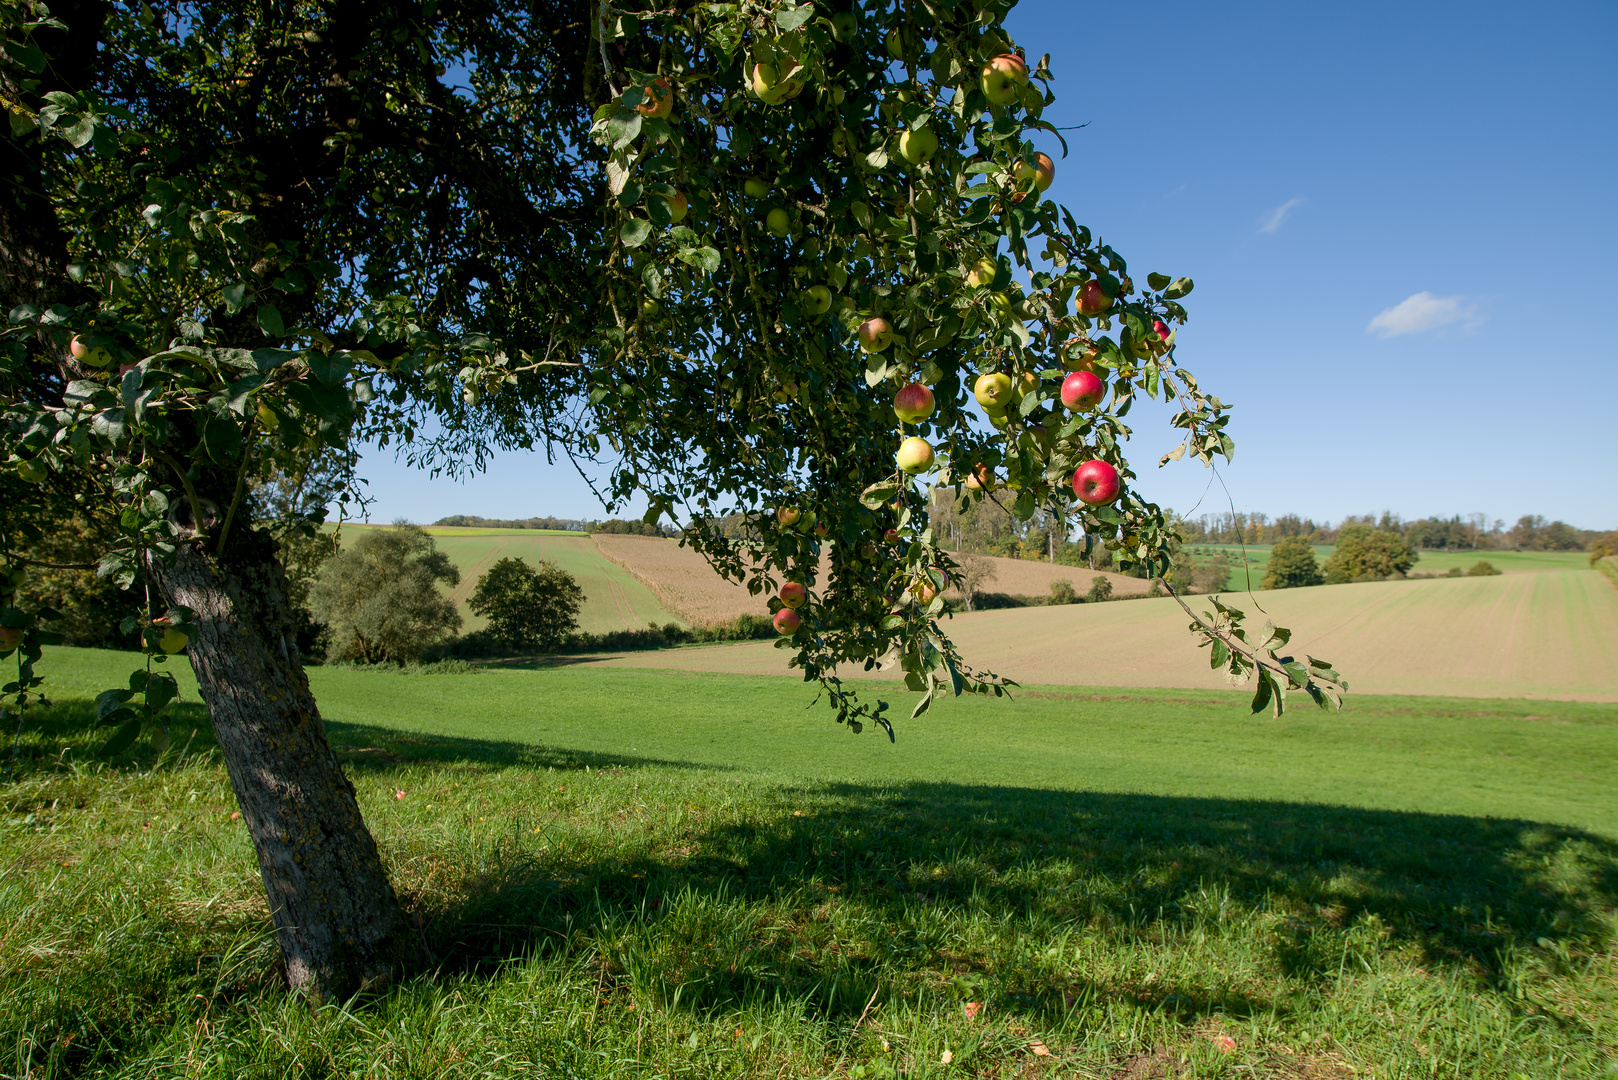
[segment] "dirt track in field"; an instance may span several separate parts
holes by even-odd
[[[1348,679],[1353,692],[1532,698],[1618,702],[1618,589],[1592,570],[1561,570],[1490,577],[1337,585],[1256,594],[1274,622],[1293,629],[1293,648],[1333,661]],[[1097,604],[1001,610],[960,615],[944,624],[969,663],[1028,684],[1210,688],[1223,685],[1186,629],[1188,619],[1171,598]],[[787,673],[786,654],[767,643],[747,644],[602,657],[598,662],[611,665],[744,673]],[[1228,594],[1226,601],[1247,611],[1256,630],[1264,621],[1251,596]]]

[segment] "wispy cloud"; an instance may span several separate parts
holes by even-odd
[[[1299,196],[1289,200],[1273,210],[1262,219],[1258,232],[1262,234],[1269,233],[1275,233],[1295,210],[1307,201],[1305,197]]]
[[[1478,319],[1476,307],[1463,296],[1438,297],[1425,290],[1414,294],[1398,304],[1384,310],[1371,319],[1366,330],[1385,338],[1427,331],[1460,322],[1475,323]]]

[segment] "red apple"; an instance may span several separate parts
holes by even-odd
[[[884,535],[884,539],[887,543],[894,544],[898,544],[901,539],[900,533],[894,528],[889,528]]]
[[[1067,375],[1062,384],[1060,394],[1063,404],[1068,408],[1075,411],[1087,411],[1099,404],[1105,393],[1105,385],[1097,376],[1089,371],[1078,371]]]
[[[772,622],[778,634],[785,636],[791,635],[797,631],[801,624],[801,618],[798,612],[792,608],[784,607],[774,615]]]
[[[1073,489],[1080,500],[1089,505],[1108,503],[1117,498],[1120,490],[1120,478],[1116,468],[1109,463],[1098,459],[1092,459],[1081,464],[1075,472],[1072,483]]]
[[[872,317],[861,323],[857,331],[860,347],[867,352],[879,352],[887,348],[893,337],[890,325],[886,320],[880,317]]]
[[[980,75],[980,87],[985,97],[992,105],[1001,106],[1009,104],[1020,96],[1021,88],[1028,83],[1028,71],[1026,62],[1016,54],[1009,53],[992,58],[984,67]]]
[[[667,78],[661,77],[652,83],[642,87],[643,95],[641,102],[635,109],[644,116],[659,119],[668,118],[672,109],[672,94]]]
[[[671,221],[676,224],[682,221],[688,212],[688,201],[683,193],[677,192],[673,197],[664,196],[668,204]]]
[[[1099,315],[1112,306],[1112,297],[1105,292],[1099,280],[1090,278],[1081,289],[1078,300],[1078,312],[1086,316]]]
[[[784,606],[789,609],[797,609],[805,603],[808,595],[806,586],[800,582],[788,581],[781,586],[778,596]]]
[[[928,419],[935,412],[935,399],[931,389],[920,383],[912,382],[901,388],[895,395],[894,404],[895,413],[902,422],[914,424]]]
[[[798,507],[780,507],[777,512],[778,522],[782,527],[791,528],[799,522],[802,512]]]

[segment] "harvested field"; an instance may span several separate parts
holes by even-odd
[[[1394,693],[1618,702],[1618,592],[1601,573],[1587,569],[1471,578],[1338,585],[1260,593],[1258,599],[1276,623],[1292,628],[1296,646],[1337,663],[1356,693]],[[944,625],[970,663],[1028,684],[1216,688],[1222,685],[1185,629],[1188,619],[1171,598],[1116,603],[1000,610],[958,615]],[[787,673],[785,654],[766,645],[748,644],[605,658],[603,664],[742,673]],[[1230,593],[1225,599],[1248,612],[1258,626],[1265,620],[1250,597]]]
[[[709,625],[731,621],[743,613],[768,614],[764,601],[748,593],[746,588],[723,578],[696,552],[672,539],[603,533],[590,538],[600,555],[626,572],[655,595],[665,608],[678,614],[691,625]]]
[[[1115,596],[1144,594],[1149,591],[1149,583],[1145,580],[1112,573],[1092,571],[1064,565],[1001,557],[956,555],[957,562],[963,562],[968,558],[982,558],[994,567],[994,576],[982,587],[987,591],[1018,596],[1049,597],[1052,582],[1061,579],[1069,580],[1079,597],[1087,594],[1095,578],[1111,579]]]
[[[623,568],[657,595],[663,605],[696,625],[730,621],[742,613],[763,614],[764,603],[741,586],[720,577],[699,554],[673,540],[598,533],[591,537],[605,558]],[[986,591],[1038,597],[1049,596],[1051,583],[1060,578],[1068,579],[1081,596],[1087,593],[1094,577],[1111,578],[1115,595],[1143,594],[1150,588],[1146,581],[1115,574],[1099,573],[1066,566],[979,555],[995,567],[995,575],[984,585]]]

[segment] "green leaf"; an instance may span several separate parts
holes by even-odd
[[[352,363],[348,356],[339,352],[327,354],[312,351],[305,356],[305,361],[311,372],[319,382],[327,386],[340,386],[352,370]]]
[[[96,709],[96,726],[103,726],[114,721],[109,719],[122,708],[134,696],[135,690],[119,688],[105,691],[98,695],[95,701]]]
[[[700,248],[687,248],[678,252],[677,257],[688,264],[695,266],[709,273],[713,273],[719,269],[721,258],[720,253],[712,247],[705,246]]]
[[[224,412],[211,416],[203,428],[203,447],[209,457],[220,464],[233,463],[240,453],[242,444],[241,432],[237,425]]]
[[[636,248],[642,245],[650,237],[652,230],[650,222],[641,218],[631,217],[625,221],[620,231],[620,238],[625,247]]]
[[[1173,281],[1164,292],[1164,296],[1170,300],[1177,300],[1191,293],[1194,286],[1193,280],[1188,277],[1181,277]]]
[[[869,486],[861,493],[861,502],[869,509],[878,509],[892,501],[898,492],[898,485],[892,481],[883,481]]]
[[[246,294],[246,285],[240,282],[225,286],[222,290],[222,295],[228,314],[235,314],[245,304]]]
[[[180,694],[175,676],[167,673],[154,673],[148,681],[145,690],[145,702],[149,710],[155,713],[163,708]]]
[[[272,305],[263,305],[257,311],[257,322],[262,331],[271,338],[280,338],[286,335],[281,313]]]
[[[776,12],[775,19],[778,27],[784,32],[789,32],[797,29],[802,26],[813,17],[814,9],[810,3],[798,7],[781,9]]]
[[[138,736],[142,726],[142,719],[137,715],[121,724],[100,750],[101,756],[114,757],[126,752]]]
[[[1211,640],[1210,655],[1210,668],[1214,670],[1222,670],[1228,661],[1230,656],[1229,648],[1224,642],[1216,638]]]
[[[1251,706],[1251,711],[1255,715],[1263,711],[1266,706],[1270,704],[1272,697],[1272,688],[1268,674],[1261,669],[1258,674],[1258,685]]]
[[[1148,274],[1148,283],[1151,289],[1159,291],[1163,289],[1170,284],[1172,279],[1169,276],[1153,272]]]

